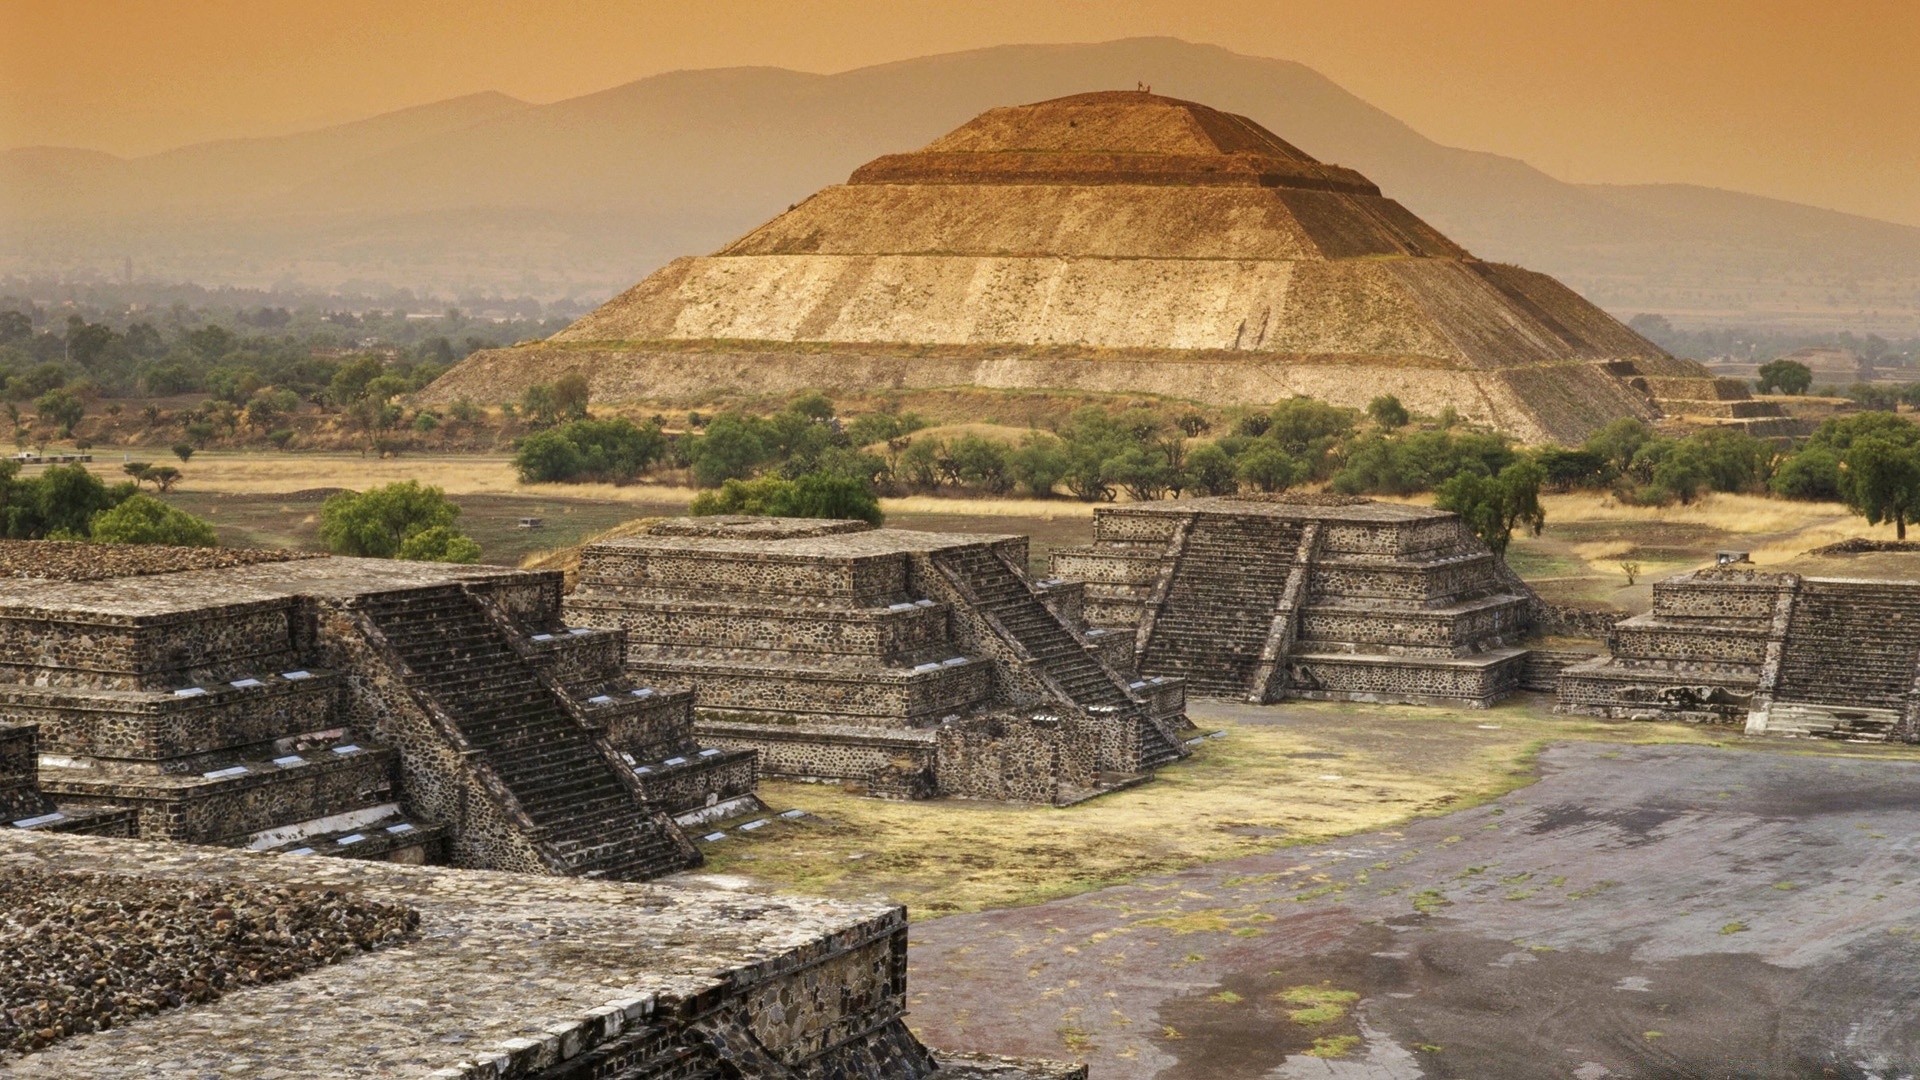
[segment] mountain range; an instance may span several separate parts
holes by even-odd
[[[990,107],[1147,82],[1155,91],[1247,115],[1321,160],[1352,167],[1477,255],[1552,273],[1618,315],[1655,311],[1681,322],[1920,333],[1920,228],[1694,185],[1590,185],[1566,183],[1511,157],[1440,145],[1304,65],[1160,37],[1081,45],[1015,45],[933,56],[824,75],[761,67],[676,71],[544,106],[484,92],[292,136],[214,141],[129,160],[90,150],[36,147],[0,153],[0,273],[114,273],[130,258],[140,276],[211,284],[402,285],[436,291],[606,297],[676,256],[711,251],[880,154],[915,148]]]

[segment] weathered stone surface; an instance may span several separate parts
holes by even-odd
[[[560,576],[485,568],[238,552],[52,545],[38,562],[29,543],[0,549],[0,559],[46,568],[50,578],[0,577],[0,722],[40,726],[41,787],[71,817],[97,829],[123,820],[145,837],[412,862],[449,858],[458,865],[546,873],[648,877],[695,864],[699,855],[668,816],[753,797],[755,757],[741,752],[700,753],[688,697],[635,686],[622,669],[625,641],[619,632],[570,630],[560,621]],[[39,820],[40,811],[0,820]]]
[[[1560,711],[1632,719],[1672,718],[1708,722],[1744,723],[1748,733],[1824,737],[1857,741],[1920,740],[1920,582],[1821,578],[1746,569],[1712,568],[1679,575],[1655,584],[1653,611],[1617,622],[1609,635],[1609,655],[1562,669],[1557,688]]]
[[[1136,665],[1147,674],[1183,677],[1203,693],[1261,701],[1292,697],[1486,706],[1516,689],[1526,665],[1525,651],[1515,647],[1534,624],[1539,602],[1450,512],[1356,499],[1282,495],[1269,498],[1207,498],[1098,508],[1093,545],[1055,551],[1051,573],[1082,578],[1089,621],[1133,637]]]
[[[1081,624],[1082,591],[1078,586],[1027,580],[1025,538],[966,536],[857,528],[838,522],[711,518],[663,523],[645,535],[595,544],[582,553],[578,587],[564,605],[571,621],[624,631],[629,671],[646,682],[695,690],[701,736],[720,747],[757,750],[768,774],[852,783],[889,797],[959,796],[1046,802],[1072,802],[1107,783],[1102,774],[1140,774],[1183,755],[1183,696],[1175,680],[1137,686],[1105,661],[1108,649],[1087,639]]]
[[[788,1076],[804,1080],[913,1080],[927,1076],[1001,1080],[1061,1080],[1079,1075],[1071,1067],[964,1059],[949,1073],[906,1031],[905,1016],[906,919],[900,907],[327,859],[291,858],[155,844],[0,832],[0,879],[62,882],[60,925],[78,927],[92,911],[130,924],[92,937],[76,957],[138,938],[148,927],[141,912],[172,905],[181,917],[164,932],[157,960],[203,956],[235,973],[252,961],[283,981],[230,979],[224,996],[185,986],[186,1007],[138,1018],[116,1014],[112,1030],[84,1031],[4,1065],[11,1077],[137,1080],[163,1076],[556,1078]],[[285,980],[279,928],[297,935],[312,904],[343,913],[324,934],[298,937],[318,960],[392,937],[417,912],[418,932],[371,952]],[[12,912],[45,905],[25,896],[26,907],[0,899],[0,958],[6,955]],[[111,987],[136,990],[135,971],[110,962],[103,970]],[[29,1019],[58,995],[25,992]],[[15,984],[0,986],[12,1008]]]

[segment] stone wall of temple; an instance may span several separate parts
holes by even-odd
[[[1084,582],[1087,618],[1101,628],[1133,636],[1135,665],[1142,674],[1183,676],[1204,693],[1256,701],[1291,697],[1488,705],[1517,688],[1525,668],[1525,651],[1515,646],[1533,630],[1539,603],[1451,513],[1363,500],[1281,497],[1273,499],[1210,498],[1098,508],[1092,545],[1055,551],[1050,573]]]
[[[768,775],[839,782],[891,797],[953,796],[1071,802],[1100,787],[1103,773],[1138,775],[1184,754],[1182,698],[1175,681],[1137,687],[1105,661],[1112,643],[1089,641],[1077,621],[1083,596],[1078,585],[1032,582],[1025,576],[1025,538],[954,536],[849,528],[847,523],[692,518],[660,525],[654,534],[595,545],[583,553],[579,586],[565,604],[571,622],[625,632],[628,670],[648,683],[693,690],[700,737],[717,747],[756,749]]]
[[[689,700],[632,684],[620,634],[567,628],[560,621],[560,575],[355,559],[237,559],[232,566],[202,566],[176,549],[151,549],[114,563],[135,576],[102,576],[84,559],[35,560],[31,550],[0,550],[28,573],[44,562],[63,577],[0,580],[0,723],[40,727],[38,786],[71,816],[96,818],[116,808],[145,837],[262,849],[542,872],[645,876],[690,866],[699,856],[669,816],[755,810],[756,762],[751,752],[704,749],[694,740]]]
[[[1920,740],[1920,582],[1822,579],[1748,569],[1709,568],[1655,583],[1653,611],[1618,622],[1609,637],[1609,655],[1562,670],[1557,687],[1561,711],[1625,718],[1664,718],[1744,724],[1748,733],[1825,737],[1855,741]]]

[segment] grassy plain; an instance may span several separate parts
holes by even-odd
[[[505,454],[413,454],[384,459],[351,453],[206,451],[182,468],[187,477],[171,497],[186,509],[214,520],[228,543],[313,545],[316,507],[328,488],[361,488],[408,478],[440,486],[465,507],[463,526],[481,541],[486,561],[511,564],[532,553],[568,545],[634,518],[683,513],[694,492],[666,485],[520,484]],[[1891,526],[1872,527],[1837,504],[1789,502],[1745,495],[1711,495],[1687,506],[1645,507],[1623,505],[1602,493],[1545,496],[1548,527],[1543,536],[1516,538],[1508,557],[1517,570],[1552,600],[1633,611],[1645,609],[1653,580],[1705,563],[1722,548],[1750,549],[1760,565],[1804,565],[1803,552],[1850,537],[1892,538]],[[918,495],[882,500],[892,525],[960,532],[1010,532],[1031,535],[1035,569],[1042,569],[1051,548],[1087,542],[1094,505],[1066,499],[972,498]],[[545,517],[548,528],[532,534],[514,527],[518,517]],[[164,450],[131,451],[134,460],[171,460]],[[119,478],[118,456],[95,465],[104,476]],[[1629,586],[1623,562],[1638,563],[1636,582]]]

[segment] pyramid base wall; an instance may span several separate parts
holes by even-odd
[[[1652,420],[1657,414],[1649,400],[1595,363],[1574,362],[1537,367],[1477,370],[1448,369],[1425,357],[1380,357],[1377,363],[1325,362],[1309,356],[1233,351],[1022,349],[982,346],[926,346],[890,350],[855,346],[769,344],[764,348],[694,348],[664,341],[621,347],[539,345],[477,352],[420,393],[419,403],[444,405],[461,398],[481,404],[516,401],[532,386],[576,371],[588,378],[595,403],[686,401],[703,403],[734,395],[782,395],[811,390],[834,394],[971,387],[1012,390],[1042,389],[1135,395],[1149,394],[1222,406],[1264,404],[1302,395],[1339,406],[1362,408],[1381,393],[1395,395],[1413,412],[1434,415],[1451,406],[1462,418],[1497,428],[1524,442],[1578,442],[1621,416]]]

